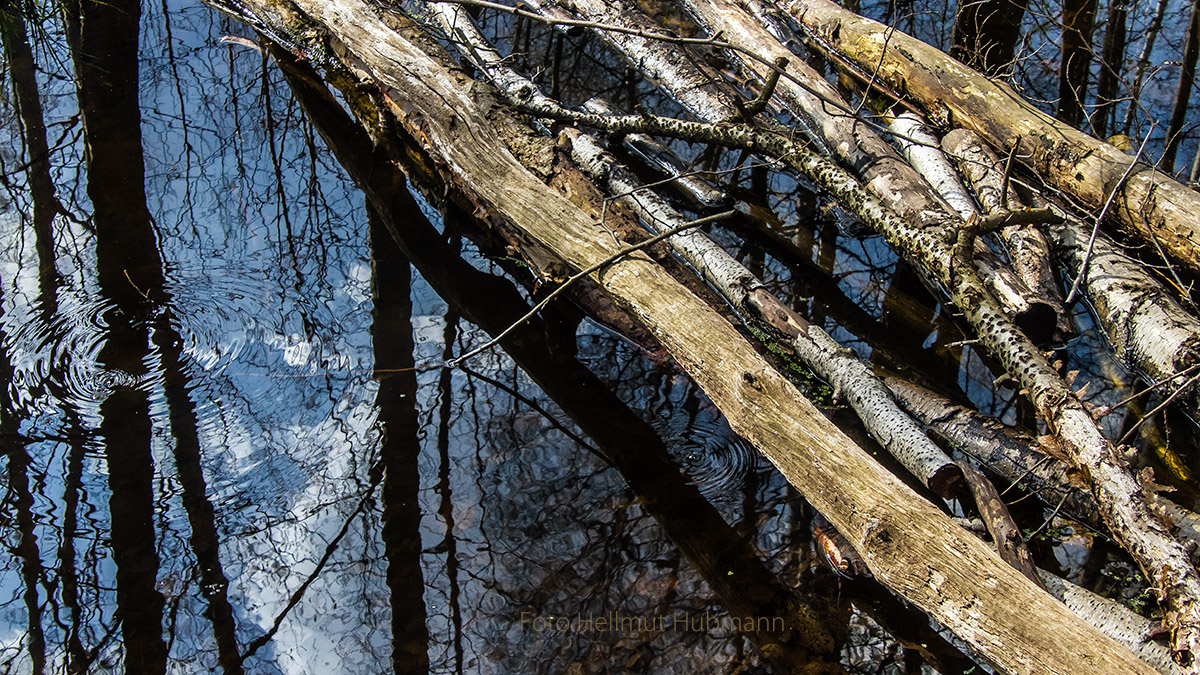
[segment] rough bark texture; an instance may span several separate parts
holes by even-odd
[[[595,274],[596,281],[619,298],[642,319],[727,414],[733,428],[754,442],[832,523],[859,548],[876,576],[929,612],[1006,672],[1151,672],[1141,662],[1052,601],[973,538],[883,470],[808,403],[745,342],[732,327],[644,257],[635,254]],[[496,138],[478,106],[483,91],[466,77],[445,69],[376,18],[370,5],[358,0],[304,1],[299,5],[317,23],[332,31],[346,54],[379,81],[403,125],[417,133],[466,190],[518,228],[580,269],[610,257],[616,247],[611,237],[522,166]],[[255,9],[270,13],[269,5]]]
[[[1035,583],[1041,586],[1032,557],[1019,528],[1014,521],[998,491],[986,477],[966,460],[962,460],[960,464],[965,478],[972,492],[977,508],[998,552],[1003,559]]]
[[[1055,313],[1056,329],[1061,337],[1074,332],[1052,269],[1049,247],[1042,233],[1034,225],[1006,226],[1001,231],[1002,240],[1007,246],[1009,257],[1018,277],[1034,292],[1039,301],[1044,303]],[[964,129],[956,129],[944,136],[941,143],[944,150],[957,161],[960,173],[970,182],[984,214],[991,215],[1017,209],[1021,202],[1010,185],[1005,196],[1001,194],[1004,189],[1003,171],[997,169],[995,158],[976,134]]]
[[[1114,352],[1130,369],[1141,374],[1153,383],[1175,380],[1166,390],[1171,391],[1187,383],[1181,374],[1188,368],[1200,363],[1200,322],[1175,301],[1158,280],[1150,275],[1143,265],[1125,256],[1113,242],[1101,233],[1096,235],[1089,258],[1088,250],[1091,231],[1072,218],[1061,223],[1044,225],[1057,258],[1066,266],[1072,279],[1079,274],[1086,258],[1088,266],[1081,286]],[[999,159],[975,134],[964,130],[957,130],[946,137],[954,136],[952,152],[963,160],[962,165],[980,194],[999,192],[989,187],[999,182]],[[1182,397],[1189,413],[1200,420],[1199,398],[1194,383]]]
[[[1105,634],[1122,643],[1142,660],[1164,675],[1169,675],[1186,672],[1171,660],[1170,650],[1150,637],[1156,634],[1158,627],[1152,620],[1145,618],[1116,601],[1103,597],[1043,570],[1038,570],[1041,581],[1048,592],[1062,602],[1076,614]]]
[[[1008,317],[987,290],[972,262],[957,251],[971,251],[975,232],[952,221],[936,227],[908,222],[867,190],[853,176],[826,159],[808,151],[784,135],[745,124],[699,124],[647,114],[621,117],[607,117],[531,105],[526,109],[537,114],[580,123],[615,133],[644,132],[713,143],[760,152],[781,160],[829,191],[841,204],[887,240],[903,257],[938,280],[979,336],[982,344],[1021,386],[1052,431],[1062,440],[1065,452],[1089,484],[1111,530],[1144,570],[1160,595],[1178,658],[1189,664],[1200,650],[1200,578],[1181,545],[1171,537],[1160,518],[1150,510],[1138,483],[1111,442],[1102,435],[1093,418],[1048,360]]]
[[[962,475],[955,465],[896,403],[886,387],[853,351],[840,345],[820,327],[807,322],[765,289],[760,280],[701,232],[691,231],[670,239],[671,245],[703,278],[714,286],[738,310],[764,323],[790,347],[800,361],[832,386],[837,393],[849,403],[869,433],[913,475],[937,494],[947,498],[962,496]],[[576,161],[614,194],[622,194],[644,221],[655,229],[672,229],[688,220],[651,191],[639,190],[640,182],[585,134],[567,129]]]
[[[920,103],[939,125],[968,127],[999,145],[1006,152],[1017,144],[1023,162],[1043,176],[1047,182],[1096,210],[1105,203],[1114,187],[1120,187],[1110,212],[1126,230],[1145,241],[1157,241],[1171,257],[1200,271],[1200,222],[1194,216],[1200,212],[1200,194],[1148,166],[1138,166],[1121,186],[1117,186],[1133,159],[1116,148],[1050,118],[1025,101],[1007,85],[986,78],[924,43],[843,9],[828,0],[787,0],[788,11],[819,39],[857,63],[904,96]]]

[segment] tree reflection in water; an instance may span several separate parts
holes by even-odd
[[[10,555],[0,559],[0,667],[15,672],[548,672],[710,672],[759,668],[837,670],[850,612],[829,573],[812,570],[804,508],[782,479],[743,447],[690,381],[588,322],[575,349],[555,326],[533,321],[465,371],[412,372],[413,365],[464,353],[528,309],[524,273],[484,254],[495,252],[463,213],[410,191],[357,125],[301,65],[285,72],[259,50],[219,38],[245,30],[193,2],[109,3],[80,0],[45,18],[32,42],[16,22],[4,28],[12,94],[0,109],[5,194],[0,219],[0,374],[9,384],[0,400],[6,488],[0,524]],[[818,285],[832,275],[846,282],[813,308],[876,330],[882,306],[894,258],[875,242],[847,245],[826,225],[819,243],[822,271],[763,268],[772,282]],[[878,612],[898,635],[924,619]],[[575,69],[612,69],[579,51]],[[524,26],[522,39],[551,43],[551,34]],[[628,83],[614,70],[608,76],[618,99]],[[939,637],[927,632],[915,639],[937,653]],[[729,618],[764,618],[739,632]],[[879,609],[885,598],[860,599],[861,607]]]

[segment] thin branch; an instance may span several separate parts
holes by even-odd
[[[774,68],[765,80],[763,88],[758,97],[749,104],[743,107],[741,111],[742,117],[746,122],[763,111],[774,92],[781,74],[785,71],[788,61],[787,57],[780,57],[774,61]]]
[[[737,211],[730,210],[724,212],[690,221],[637,244],[621,250],[602,261],[572,276],[536,305],[528,312],[491,340],[467,353],[453,359],[422,369],[427,370],[444,367],[449,368],[459,367],[462,363],[496,346],[519,326],[539,313],[554,299],[575,282],[635,252],[649,247],[663,240],[687,230],[715,222],[733,216]]]
[[[1087,272],[1094,245],[1100,226],[1116,196],[1136,166],[1148,142],[1153,131],[1153,124],[1150,131],[1146,134],[1140,147],[1135,156],[1120,179],[1114,186],[1095,220],[1086,251],[1077,275],[1064,302],[1068,306],[1072,303]]]
[[[1124,444],[1131,436],[1145,421],[1164,408],[1185,391],[1193,384],[1200,380],[1200,374],[1197,374],[1185,382],[1176,389],[1163,401],[1157,406],[1148,412],[1123,435],[1117,444]]]

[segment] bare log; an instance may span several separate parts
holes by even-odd
[[[1189,390],[1181,397],[1189,413],[1200,420],[1200,388],[1182,378],[1200,362],[1200,320],[1183,308],[1141,264],[1123,254],[1117,245],[1100,232],[1092,239],[1091,229],[1068,217],[1062,222],[1043,225],[1050,237],[1056,257],[1066,266],[1073,278],[1083,273],[1082,287],[1109,343],[1118,357],[1133,371],[1141,374],[1153,384],[1173,382],[1169,389],[1187,386]],[[958,129],[954,153],[962,156],[971,178],[979,181],[977,191],[983,193],[999,181],[1000,161],[977,135]]]
[[[829,0],[785,0],[789,13],[816,37],[877,76],[879,80],[911,100],[919,102],[937,125],[967,127],[1000,146],[1006,152],[1016,146],[1022,162],[1043,176],[1047,182],[1093,209],[1101,208],[1132,162],[1132,158],[1115,148],[1051,118],[1017,95],[1008,85],[988,79],[927,44],[844,9]],[[1150,166],[1137,166],[1120,186],[1111,211],[1120,225],[1133,236],[1160,244],[1172,258],[1200,271],[1200,222],[1194,216],[1200,212],[1200,194]]]
[[[1070,314],[1065,306],[1051,267],[1049,247],[1044,236],[1036,227],[1026,225],[1006,227],[1001,230],[1002,240],[1007,246],[1009,256],[1017,275],[1027,287],[1033,290],[1039,300],[1047,305],[1055,312],[1057,329],[1060,335],[1068,335],[1074,331],[1069,320]],[[986,147],[971,131],[955,129],[942,138],[942,146],[950,156],[957,160],[959,169],[971,184],[984,213],[991,215],[1015,209],[1019,202],[1016,192],[1010,185],[1006,189],[1003,171],[997,171],[993,156],[981,154]]]
[[[962,472],[895,403],[886,387],[852,350],[842,347],[818,326],[811,325],[765,289],[761,281],[702,232],[689,229],[670,239],[669,243],[700,275],[720,292],[733,307],[760,320],[779,334],[801,361],[849,401],[869,432],[913,475],[939,495],[949,498],[961,496]],[[688,220],[642,184],[628,169],[622,166],[591,137],[575,129],[565,129],[563,134],[570,142],[574,159],[612,194],[620,195],[654,231],[676,229]],[[509,69],[460,7],[437,2],[432,6],[449,34],[464,44],[464,52],[512,96],[536,97],[537,86]]]
[[[1059,439],[1074,466],[1086,477],[1109,527],[1157,586],[1179,658],[1190,664],[1192,654],[1200,652],[1200,579],[1180,544],[1171,538],[1159,517],[1150,510],[1140,486],[1111,442],[1101,433],[1088,410],[1044,356],[1008,318],[987,291],[973,264],[965,257],[979,228],[974,224],[950,232],[956,241],[948,241],[947,231],[914,228],[868,192],[849,174],[784,136],[742,124],[709,125],[650,115],[608,117],[557,109],[527,107],[536,114],[583,124],[615,133],[641,132],[697,140],[762,152],[782,160],[823,187],[900,252],[943,282],[951,299],[979,335],[981,344],[1002,362]]]
[[[1143,661],[1162,674],[1169,675],[1186,672],[1171,660],[1170,650],[1153,638],[1161,629],[1155,622],[1145,618],[1116,601],[1101,596],[1039,568],[1038,574],[1047,591],[1062,602],[1076,614],[1105,634],[1123,644]]]
[[[593,117],[573,119],[611,131],[648,130],[759,150],[787,161],[791,166],[831,191],[843,204],[884,237],[919,268],[927,269],[943,284],[989,350],[1000,359],[1010,374],[1018,380],[1052,429],[1057,433],[1076,467],[1087,477],[1107,524],[1159,587],[1179,656],[1190,661],[1192,653],[1200,651],[1200,581],[1188,557],[1144,499],[1139,485],[1112,444],[1102,435],[1088,411],[1046,359],[997,306],[973,266],[958,260],[953,249],[973,250],[973,237],[968,231],[957,228],[952,220],[939,219],[935,229],[929,211],[913,215],[929,218],[910,222],[901,219],[886,205],[868,194],[856,180],[834,165],[770,134],[748,132],[748,139],[728,128],[703,139],[699,127],[645,116],[618,121]],[[731,26],[738,12],[725,11],[718,14],[723,26]],[[959,241],[952,243],[946,239],[946,228],[959,233]],[[780,80],[781,93],[791,80]]]
[[[964,460],[959,463],[970,487],[978,510],[996,549],[1004,560],[1040,586],[1042,584],[1037,574],[1032,557],[1021,534],[1001,496],[989,480],[968,461]]]
[[[683,138],[761,152],[781,160],[826,189],[843,205],[885,238],[898,252],[943,284],[951,298],[980,337],[980,341],[1018,382],[1055,434],[1063,441],[1064,450],[1081,474],[1086,476],[1109,527],[1144,570],[1160,595],[1177,656],[1188,665],[1200,650],[1200,578],[1182,547],[1170,535],[1160,518],[1150,510],[1138,483],[1111,442],[1100,431],[1087,409],[1049,362],[1008,317],[988,291],[966,253],[972,250],[977,229],[943,222],[937,229],[907,222],[841,168],[805,149],[788,136],[747,124],[706,125],[647,114],[619,117],[608,117],[530,105],[524,109],[538,115],[576,122],[615,133],[643,132]]]
[[[821,328],[806,321],[763,287],[762,282],[701,232],[691,232],[670,240],[677,252],[728,299],[734,307],[769,326],[808,368],[833,386],[837,395],[847,400],[870,434],[912,474],[936,493],[947,498],[961,496],[963,487],[961,470],[923,432],[907,414],[899,408],[886,387],[853,351],[840,345]],[[573,155],[580,165],[615,194],[624,195],[626,200],[652,229],[671,229],[687,220],[668,204],[649,191],[640,188],[638,179],[585,134],[569,129],[564,132],[572,143]]]
[[[1083,669],[1117,672],[1151,672],[1141,662],[1065,610],[938,511],[884,471],[809,404],[744,341],[730,325],[644,257],[635,254],[594,275],[594,279],[636,313],[727,414],[734,429],[755,443],[831,522],[857,546],[876,576],[934,615],[1006,672],[1078,672]],[[378,80],[401,124],[419,134],[466,190],[537,242],[581,270],[611,256],[616,244],[578,209],[524,168],[498,139],[478,103],[487,93],[473,82],[445,68],[375,16],[371,5],[361,0],[301,1],[310,21],[331,31],[344,56]],[[257,12],[271,13],[281,2],[254,5]]]

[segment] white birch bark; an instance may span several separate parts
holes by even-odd
[[[1116,601],[1096,594],[1040,568],[1038,574],[1047,592],[1062,602],[1075,614],[1105,634],[1124,645],[1143,661],[1163,675],[1174,675],[1186,672],[1173,662],[1168,648],[1151,637],[1161,630],[1161,626]]]
[[[880,468],[816,411],[723,320],[645,257],[632,254],[592,277],[638,315],[729,417],[732,427],[756,444],[842,533],[871,554],[868,563],[877,576],[946,624],[1005,672],[1077,673],[1082,669],[1137,673],[1152,672],[1120,646],[1077,619],[974,539]],[[477,106],[478,85],[443,67],[378,18],[365,0],[298,0],[311,22],[331,32],[342,58],[377,81],[401,125],[420,136],[437,158],[437,167],[454,173],[462,190],[576,269],[588,268],[613,256],[617,247],[610,236],[581,211],[523,167],[496,136],[495,129]],[[244,0],[259,12],[272,14],[283,0]]]
[[[714,208],[728,204],[730,200],[729,196],[699,176],[691,175],[687,166],[667,147],[655,139],[644,134],[628,134],[623,139],[624,143],[646,161],[674,178],[676,183],[701,204],[707,207]],[[602,99],[595,97],[582,104],[585,110],[599,114],[614,114],[612,107]]]
[[[757,316],[782,332],[799,360],[828,383],[849,403],[871,435],[911,473],[942,497],[959,496],[963,479],[954,464],[896,403],[886,386],[853,351],[840,345],[820,327],[806,322],[763,288],[761,282],[736,260],[701,232],[692,231],[672,238],[670,242],[677,252],[728,300],[740,312]],[[587,135],[569,128],[564,133],[571,141],[575,160],[612,194],[625,195],[624,199],[652,229],[672,229],[688,220],[654,193],[641,187],[640,181]]]

